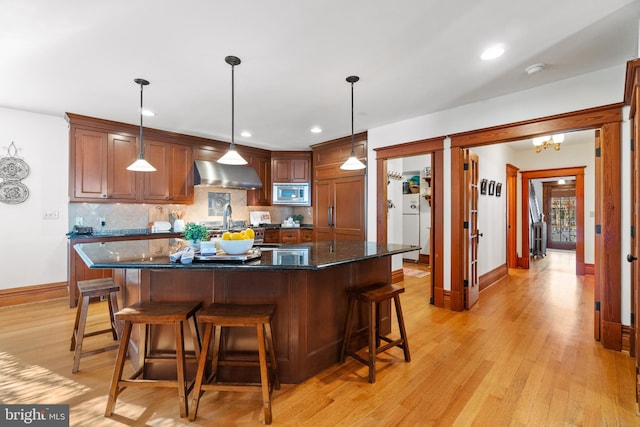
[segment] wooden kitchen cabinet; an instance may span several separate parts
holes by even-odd
[[[314,214],[314,241],[339,240],[365,240],[365,222],[366,202],[365,169],[359,170],[343,170],[339,167],[351,154],[351,137],[345,137],[340,139],[319,144],[312,146],[313,152],[313,189],[312,193]],[[355,136],[354,150],[357,157],[366,161],[367,145],[367,133],[363,132]]]
[[[300,230],[298,229],[281,229],[280,232],[280,243],[300,243]]]
[[[313,236],[313,230],[311,229],[301,229],[300,232],[300,242],[310,242],[314,241]]]
[[[193,179],[193,158],[191,146],[150,140],[145,140],[144,145],[144,151],[145,159],[158,170],[158,171],[144,174],[143,201],[151,203],[193,203],[194,184]]]
[[[253,167],[256,171],[262,182],[263,186],[261,189],[251,190],[247,190],[247,206],[271,206],[271,200],[272,189],[271,184],[271,159],[269,155],[250,154],[246,160],[248,161],[248,165]]]
[[[307,183],[311,181],[311,153],[307,152],[275,152],[272,154],[271,167],[271,172],[273,183]]]
[[[280,230],[278,229],[265,229],[264,238],[264,243],[280,243]]]
[[[316,241],[335,240],[365,240],[365,176],[356,176],[354,177],[342,178],[314,182],[313,201],[314,213],[314,235]]]
[[[70,184],[69,195],[71,201],[115,202],[126,201],[135,201],[137,197],[136,173],[126,170],[127,166],[137,159],[137,138],[129,135],[112,134],[107,132],[97,131],[81,128],[72,127],[70,166]]]

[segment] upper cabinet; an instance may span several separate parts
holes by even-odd
[[[145,159],[158,170],[151,173],[144,173],[143,202],[158,203],[164,202],[193,204],[194,185],[193,180],[193,162],[192,147],[188,145],[160,142],[145,139],[144,148]]]
[[[106,202],[135,201],[137,197],[137,186],[136,173],[128,171],[125,168],[137,158],[137,138],[127,135],[112,134],[105,131],[97,131],[81,128],[72,127],[71,131],[70,152],[70,201],[93,201]]]
[[[271,160],[271,174],[273,183],[307,183],[311,181],[311,152],[305,152],[285,151],[287,152],[273,152]]]
[[[331,179],[334,178],[359,175],[365,175],[366,169],[354,170],[343,170],[339,168],[351,155],[351,136],[313,145],[313,180]],[[367,158],[367,132],[363,132],[355,135],[354,140],[354,153],[357,158],[366,164]]]
[[[238,153],[244,157],[247,161],[249,166],[253,167],[256,171],[263,185],[261,189],[251,190],[247,190],[247,206],[271,206],[271,200],[271,151],[261,149],[245,147],[238,147]]]
[[[139,152],[139,141],[137,137],[139,130],[138,126],[67,113],[67,118],[70,125],[70,145],[69,194],[71,202],[140,203],[162,203],[191,204],[194,200],[194,146],[208,140],[145,128],[143,152],[146,160],[158,170],[154,172],[128,172],[127,167],[137,159]]]

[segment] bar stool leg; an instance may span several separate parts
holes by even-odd
[[[85,331],[89,302],[90,298],[86,296],[82,298],[82,303],[80,309],[77,313],[81,319],[76,319],[77,325],[73,332],[72,343],[72,350],[75,350],[73,360],[72,373],[77,373],[79,369],[80,360],[82,353],[82,349]]]
[[[407,337],[404,321],[403,314],[401,307],[399,295],[395,295],[394,300],[397,318],[399,326],[400,334],[403,342],[402,346],[404,354],[405,360],[406,362],[410,362],[411,360]]]
[[[271,402],[269,388],[269,382],[267,364],[267,359],[265,345],[264,325],[260,324],[256,326],[258,342],[258,347],[261,383],[263,404],[265,420],[265,424],[271,424],[272,422]]]
[[[376,351],[376,347],[378,339],[377,324],[377,316],[376,303],[371,302],[373,303],[369,303],[369,347],[368,362],[369,372],[368,379],[370,383],[375,383],[375,373]]]
[[[202,350],[198,362],[193,391],[193,395],[191,403],[191,410],[189,414],[189,421],[195,421],[199,405],[199,401],[202,394],[202,387],[207,360],[207,353],[211,340],[213,328],[213,324],[207,323],[205,327],[202,343]]]
[[[114,340],[118,340],[118,336],[121,334],[121,328],[118,324],[115,317],[115,313],[119,311],[118,305],[117,296],[115,292],[111,292],[108,300],[108,304],[112,334]]]
[[[180,414],[181,417],[187,417],[188,411],[188,406],[185,382],[185,372],[186,368],[184,343],[183,334],[183,325],[182,321],[176,321],[174,325],[175,332],[176,346],[177,384],[179,398]]]
[[[340,356],[340,363],[344,363],[345,361],[347,351],[347,347],[351,338],[352,332],[352,328],[353,314],[355,307],[356,299],[350,294],[348,305],[347,318],[345,324],[345,334],[341,351]]]
[[[125,321],[119,348],[114,368],[114,370],[110,387],[108,401],[106,407],[105,414],[106,418],[112,415],[119,393],[124,389],[119,389],[119,382],[122,377],[123,370],[128,349],[130,336],[131,336],[132,325],[133,325],[131,321]]]
[[[278,366],[277,359],[275,353],[274,343],[273,338],[271,325],[272,324],[268,323],[264,325],[265,329],[265,333],[267,341],[271,362],[272,373],[274,378],[273,386],[276,390],[280,390],[280,383],[278,371]]]

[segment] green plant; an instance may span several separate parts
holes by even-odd
[[[186,240],[190,240],[197,241],[207,240],[209,232],[205,226],[200,224],[192,223],[187,223],[184,230],[183,235]]]

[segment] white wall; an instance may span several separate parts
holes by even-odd
[[[478,205],[478,230],[483,236],[479,239],[478,260],[478,274],[482,275],[506,263],[506,232],[507,228],[506,213],[507,209],[506,184],[505,180],[507,163],[513,163],[513,150],[503,145],[493,145],[473,148],[472,151],[479,156],[479,179],[486,179],[489,183],[492,179],[497,183],[502,183],[502,192],[500,197],[490,195],[487,187],[487,194],[479,196]]]
[[[368,173],[369,187],[374,189],[377,174],[375,158],[377,148],[451,134],[553,115],[621,102],[623,98],[626,64],[616,66],[539,87],[444,111],[437,112],[368,130]],[[449,261],[450,247],[450,226],[449,215],[445,215],[444,231],[445,235],[444,278],[444,289],[450,289],[450,272],[451,266]],[[445,141],[444,195],[445,199],[443,208],[445,213],[450,211],[450,154],[448,137]],[[376,240],[375,203],[369,203],[368,208],[368,223],[367,236],[369,240]],[[629,306],[628,283],[623,283],[623,306]],[[623,179],[622,195],[628,201],[629,189],[629,179]],[[623,146],[629,146],[629,134],[623,132]],[[629,318],[623,309],[623,324],[629,324]],[[623,253],[627,253],[628,247],[623,239]],[[629,269],[621,265],[622,269]]]
[[[13,142],[21,150],[18,154],[29,165],[30,173],[22,182],[29,190],[29,198],[23,203],[12,205],[0,203],[0,234],[2,241],[0,248],[2,271],[1,289],[67,281],[66,237],[68,218],[68,127],[64,118],[0,108],[0,156],[7,156],[7,147]],[[44,211],[56,211],[60,214],[58,220],[43,220]]]

